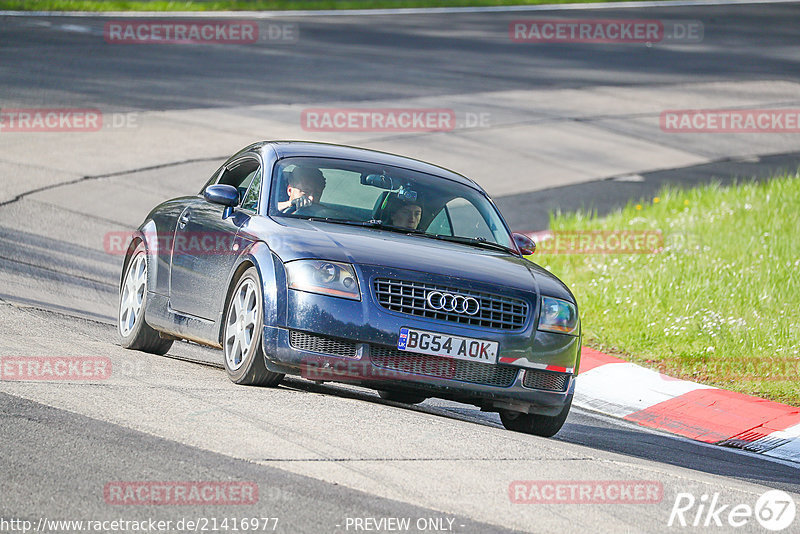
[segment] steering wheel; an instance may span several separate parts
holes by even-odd
[[[336,217],[341,215],[338,211],[323,205],[317,203],[304,206],[299,207],[293,204],[279,211],[283,214],[290,215],[290,214],[303,215],[317,217]]]
[[[291,203],[286,207],[279,211],[284,214],[292,214],[304,208],[310,207],[314,206],[312,198],[304,194],[303,195],[291,201]]]

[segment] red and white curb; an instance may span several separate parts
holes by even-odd
[[[580,407],[706,443],[738,448],[785,460],[800,462],[800,408],[714,387],[673,378],[583,346],[574,402]]]

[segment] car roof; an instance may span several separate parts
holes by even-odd
[[[303,141],[265,141],[255,146],[262,150],[266,147],[270,147],[276,152],[278,159],[290,157],[319,157],[344,159],[396,166],[445,178],[479,190],[485,194],[484,190],[474,181],[460,174],[442,167],[411,158],[389,153],[368,149],[335,144]]]

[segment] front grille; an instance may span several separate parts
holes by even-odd
[[[309,333],[292,330],[290,332],[290,343],[292,347],[301,350],[351,358],[357,358],[357,344],[351,341],[341,340]]]
[[[417,282],[382,278],[374,280],[374,288],[377,300],[386,309],[410,315],[441,320],[463,324],[503,330],[517,330],[523,328],[526,322],[529,307],[527,303],[521,300],[503,296]],[[427,303],[426,298],[429,291],[438,291],[475,298],[481,307],[476,315],[470,315],[431,309]]]
[[[547,371],[533,370],[529,369],[525,371],[522,385],[528,388],[562,392],[566,390],[569,378],[569,374]]]
[[[513,384],[517,374],[517,369],[509,367],[500,367],[492,365],[401,351],[390,347],[371,345],[370,351],[372,363],[376,366],[408,373],[499,387],[507,387]]]

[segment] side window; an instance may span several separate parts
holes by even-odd
[[[241,208],[255,212],[257,211],[258,204],[261,186],[261,180],[262,176],[259,168],[251,181],[251,182],[248,190],[242,202]]]
[[[239,192],[239,198],[243,200],[257,174],[260,180],[260,167],[256,159],[246,159],[241,162],[224,170],[218,182],[219,185],[231,185],[237,188]]]
[[[447,203],[447,207],[452,225],[452,229],[453,235],[457,236],[483,238],[492,241],[496,241],[491,230],[483,216],[473,204],[464,198],[456,198]]]
[[[443,208],[430,223],[426,230],[427,233],[432,234],[449,236],[453,235],[449,219],[447,212],[447,208]]]

